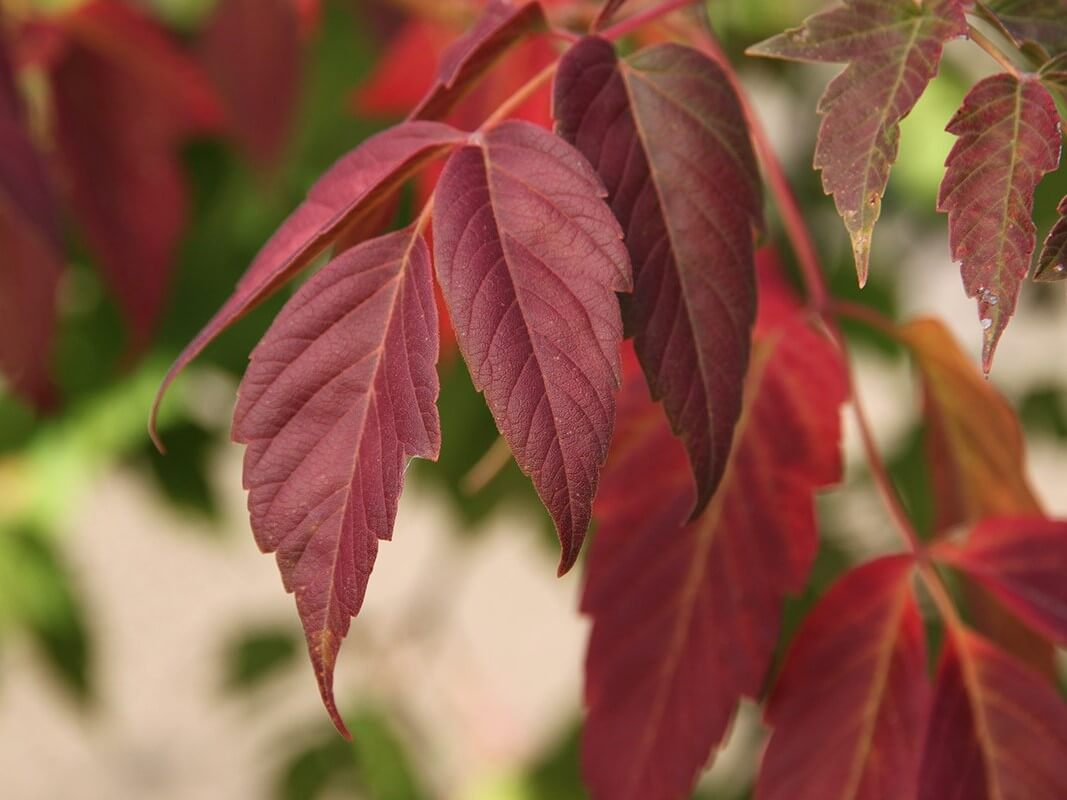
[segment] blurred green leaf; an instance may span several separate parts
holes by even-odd
[[[167,454],[161,454],[151,442],[146,441],[142,444],[137,460],[138,464],[146,462],[147,471],[166,498],[179,509],[192,512],[211,519],[218,519],[218,502],[208,476],[209,459],[216,436],[191,421],[184,421],[160,431],[167,445]]]
[[[231,691],[251,691],[277,674],[293,665],[297,656],[301,651],[298,635],[286,626],[279,625],[271,627],[261,627],[240,631],[227,645],[224,656],[225,666],[224,687]]]
[[[1062,389],[1051,386],[1033,388],[1021,401],[1019,409],[1020,417],[1028,433],[1050,435],[1061,440],[1067,439],[1067,405]]]

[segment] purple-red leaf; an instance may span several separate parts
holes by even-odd
[[[604,200],[604,188],[583,155],[549,132],[525,122],[507,122],[480,135],[476,143],[456,151],[447,163],[436,189],[433,222],[436,267],[461,351],[520,467],[529,476],[555,522],[562,546],[561,573],[574,564],[587,527],[601,467],[606,455],[615,416],[614,394],[620,380],[619,349],[623,333],[616,293],[631,290],[630,265],[619,226]]]
[[[228,125],[250,158],[261,167],[270,167],[277,161],[287,142],[296,108],[301,70],[300,26],[293,0],[222,0],[207,26],[200,44],[201,55],[209,73],[219,87],[228,113]]]
[[[592,23],[591,30],[596,31],[600,30],[607,26],[617,14],[628,0],[605,0],[600,10]]]
[[[911,587],[914,559],[908,555],[885,557],[850,571],[834,585],[806,619],[790,650],[765,715],[773,733],[762,762],[756,796],[758,800],[869,800],[914,797],[930,696],[923,624]]]
[[[1024,42],[1028,41],[1035,42],[1043,47],[1052,55],[1067,52],[1067,2],[1063,0],[986,0],[985,4],[988,8],[1017,41]]]
[[[483,13],[468,32],[448,47],[443,53],[434,84],[410,116],[411,119],[439,119],[444,117],[501,55],[526,34],[544,25],[545,19],[541,4],[536,0],[513,2],[509,0],[490,0]]]
[[[872,230],[880,214],[881,202],[899,147],[899,122],[910,112],[937,71],[945,41],[966,34],[967,26],[960,0],[847,0],[841,5],[810,17],[802,27],[788,31],[748,49],[752,55],[818,62],[849,62],[848,68],[830,83],[818,106],[822,118],[813,166],[822,171],[823,188],[833,197],[851,237],[861,287],[868,277]]]
[[[597,505],[598,531],[593,545],[582,607],[594,622],[587,657],[585,702],[588,710],[582,748],[583,771],[593,798],[607,800],[674,800],[686,796],[726,729],[741,696],[756,696],[764,683],[778,639],[783,596],[804,587],[817,546],[813,493],[840,479],[839,414],[848,386],[837,350],[797,315],[758,338],[746,395],[746,407],[727,470],[712,502],[700,517],[687,524],[695,493],[682,445],[674,438],[660,405],[651,402],[635,359],[628,359],[625,382],[619,397],[619,420]]]
[[[305,201],[291,214],[260,251],[239,283],[234,293],[183,351],[168,372],[157,394],[151,426],[154,435],[155,415],[163,395],[178,373],[224,330],[283,285],[343,234],[351,244],[377,231],[367,229],[366,223],[379,221],[378,210],[407,177],[427,161],[463,141],[465,135],[448,126],[433,122],[408,122],[387,130],[367,140],[335,164],[312,186]]]
[[[1067,279],[1067,195],[1061,201],[1057,210],[1060,216],[1049,233],[1044,243],[1033,279],[1040,281],[1055,281]]]
[[[977,299],[980,322],[983,329],[983,368],[988,373],[998,341],[1014,312],[1022,281],[1029,271],[1036,240],[1036,229],[1032,220],[1034,191],[1042,176],[1059,165],[1061,137],[1059,115],[1053,98],[1035,77],[1018,77],[1005,73],[982,80],[969,93],[946,129],[959,137],[946,162],[946,172],[940,189],[938,209],[948,213],[952,257],[960,263],[966,295]]]
[[[619,61],[610,42],[590,36],[573,47],[563,59],[556,82],[554,107],[559,133],[587,156],[607,186],[611,207],[623,226],[634,267],[634,295],[624,304],[627,332],[635,336],[635,346],[655,399],[662,399],[673,428],[685,443],[698,489],[694,515],[706,506],[723,474],[740,409],[755,310],[754,229],[762,219],[759,175],[740,103],[722,69],[698,51],[672,44],[655,46]]]
[[[947,638],[938,673],[920,775],[919,800],[1061,800],[1067,796],[1067,710],[1060,695],[1041,678],[980,637],[964,630],[954,630]]]
[[[323,700],[340,732],[347,734],[333,699],[333,670],[340,644],[362,602],[380,539],[390,539],[407,462],[414,456],[436,459],[441,441],[436,407],[438,332],[428,248],[420,235],[410,228],[368,241],[342,254],[309,280],[286,305],[254,352],[239,390],[233,425],[234,440],[248,444],[243,472],[253,530],[262,551],[275,552],[286,590],[294,593]]]
[[[962,570],[986,588],[1007,607],[1038,630],[1062,643],[1067,643],[1067,523],[1042,517],[989,518],[978,524],[961,543],[939,542],[933,551],[937,558]]]

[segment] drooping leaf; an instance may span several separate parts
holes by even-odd
[[[883,558],[854,569],[838,580],[807,618],[790,649],[765,715],[773,731],[762,765],[756,793],[757,800],[856,800],[860,798],[912,798],[916,792],[922,738],[925,732],[930,694],[923,624],[911,585],[914,562],[910,554]]]
[[[379,209],[404,180],[428,160],[463,141],[465,135],[443,124],[431,122],[413,122],[399,125],[368,139],[329,169],[309,190],[308,197],[286,220],[260,251],[239,283],[234,293],[182,352],[167,373],[158,393],[153,411],[152,429],[161,398],[178,373],[224,330],[283,285],[342,235],[352,244],[378,231],[366,223],[380,223]]]
[[[411,114],[410,119],[438,119],[444,116],[503,53],[525,35],[546,23],[540,2],[536,0],[513,2],[509,0],[490,0],[482,14],[467,33],[452,44],[444,51],[433,86]]]
[[[946,162],[946,171],[939,194],[938,209],[948,213],[952,257],[960,263],[967,297],[976,298],[983,332],[983,368],[988,373],[998,341],[1015,310],[1021,283],[1028,273],[1036,241],[1036,229],[1032,220],[1034,190],[1043,175],[1056,169],[1060,156],[1060,122],[1054,99],[1035,77],[1018,77],[1005,73],[982,80],[971,90],[946,129],[959,137]]]
[[[47,406],[53,401],[53,388],[49,372],[50,352],[55,320],[55,295],[62,264],[59,218],[43,163],[25,132],[23,111],[3,44],[0,39],[0,253],[0,367],[0,371],[15,391],[38,406]]]
[[[587,718],[583,740],[583,771],[593,799],[674,800],[685,797],[726,729],[741,696],[756,696],[764,682],[777,643],[783,596],[803,588],[817,547],[813,492],[840,479],[839,414],[848,386],[838,351],[796,315],[758,337],[746,392],[746,406],[726,473],[710,505],[699,518],[687,523],[695,493],[682,445],[673,437],[661,406],[651,402],[635,359],[626,361],[626,377],[619,399],[619,421],[597,506],[598,531],[593,545],[582,608],[594,622],[585,666]]]
[[[959,629],[947,639],[939,668],[920,774],[919,800],[944,800],[949,797],[970,800],[1059,800],[1067,795],[1067,709],[1058,693],[1039,677],[975,634]]]
[[[634,296],[625,304],[627,331],[635,336],[635,346],[655,399],[662,399],[674,429],[685,443],[698,489],[694,514],[705,508],[723,474],[741,407],[741,394],[748,363],[755,304],[753,229],[761,223],[760,179],[740,104],[721,68],[698,51],[672,44],[651,47],[619,61],[610,42],[590,36],[572,48],[564,58],[556,81],[554,106],[559,133],[586,155],[606,184],[612,209],[623,226],[634,267]]]
[[[614,393],[620,378],[618,349],[623,334],[616,293],[631,290],[630,265],[619,226],[605,202],[602,184],[582,155],[561,139],[529,123],[511,121],[491,129],[449,158],[436,191],[433,215],[435,263],[462,354],[518,464],[531,479],[554,520],[562,544],[561,573],[573,565],[586,530],[600,470],[608,449],[615,413]]]
[[[437,324],[428,247],[412,228],[368,241],[340,255],[307,282],[285,307],[254,352],[238,393],[233,429],[234,440],[248,444],[243,468],[253,530],[261,550],[276,553],[285,588],[295,596],[323,700],[339,731],[346,733],[333,698],[333,670],[340,644],[361,605],[380,539],[390,539],[406,466],[411,457],[436,458],[440,443],[437,410]]]
[[[300,23],[292,0],[222,0],[203,32],[200,44],[201,56],[209,73],[219,88],[226,105],[228,126],[249,157],[262,169],[273,166],[286,146],[296,108],[301,70]]]
[[[59,20],[67,44],[51,72],[58,156],[73,210],[130,330],[132,351],[143,350],[160,319],[169,289],[176,245],[184,227],[186,212],[186,187],[178,157],[178,149],[190,134],[217,127],[221,114],[213,90],[196,64],[162,30],[127,3],[97,0],[80,6]]]
[[[813,166],[822,171],[823,188],[833,197],[851,237],[861,287],[868,277],[872,230],[880,214],[882,197],[899,150],[899,122],[910,112],[932,78],[936,75],[945,41],[966,34],[967,26],[960,0],[847,0],[841,5],[808,18],[802,27],[780,34],[747,50],[751,55],[819,62],[848,62],[849,66],[831,82],[818,105],[822,117]]]
[[[985,587],[1005,605],[1034,627],[1059,642],[1067,642],[1067,582],[1063,579],[1067,571],[1067,523],[1040,517],[1004,517],[984,520],[973,528],[963,542],[939,542],[933,551],[937,558],[962,570]]]
[[[1057,209],[1060,216],[1048,234],[1039,257],[1037,268],[1034,275],[1034,279],[1040,281],[1055,281],[1067,279],[1067,195],[1061,201]]]
[[[1053,56],[1067,51],[1067,3],[1063,0],[988,0],[985,4],[1018,42],[1032,41],[1042,46]]]

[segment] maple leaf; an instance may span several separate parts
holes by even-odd
[[[590,36],[571,48],[561,62],[555,88],[554,108],[558,131],[590,160],[607,186],[612,209],[623,226],[634,267],[635,293],[624,304],[626,322],[655,399],[662,399],[674,429],[685,443],[698,488],[694,516],[707,505],[722,475],[741,408],[741,394],[749,358],[751,329],[755,315],[754,228],[761,224],[761,195],[759,175],[740,103],[721,68],[698,51],[675,44],[653,46],[619,61],[610,42]]]
[[[953,629],[941,656],[920,775],[919,800],[944,800],[947,796],[972,800],[1059,800],[1067,795],[1067,709],[1058,693],[1038,676],[978,636],[965,630]]]
[[[256,164],[264,168],[275,164],[287,143],[298,98],[301,70],[300,29],[302,24],[298,14],[316,15],[314,8],[298,10],[291,0],[224,0],[218,6],[201,35],[199,46],[202,61],[219,88],[227,109],[227,123],[241,145]]]
[[[846,0],[843,4],[809,18],[803,25],[747,49],[749,55],[819,62],[848,62],[849,66],[830,83],[818,106],[822,117],[813,165],[822,171],[823,189],[832,196],[850,234],[861,287],[867,281],[873,228],[879,216],[890,169],[899,154],[900,121],[910,112],[938,70],[944,42],[966,34],[967,24],[959,0]]]
[[[1055,281],[1067,278],[1067,195],[1061,201],[1057,210],[1060,216],[1049,233],[1045,241],[1038,261],[1038,265],[1033,278],[1039,281]]]
[[[794,312],[786,320],[767,322],[757,340],[742,419],[726,473],[710,505],[699,518],[686,523],[695,495],[683,446],[673,436],[662,408],[650,399],[635,359],[629,359],[619,402],[619,421],[597,503],[598,530],[592,547],[581,608],[593,624],[587,656],[585,701],[588,712],[582,747],[583,771],[593,798],[671,800],[687,795],[714,746],[722,739],[739,699],[760,692],[776,648],[783,597],[804,587],[817,546],[813,493],[841,478],[839,409],[848,392],[844,366],[836,349]]]
[[[257,255],[229,299],[181,353],[169,370],[160,387],[154,404],[150,428],[155,438],[155,418],[163,395],[178,373],[224,330],[273,293],[343,235],[348,247],[378,232],[381,219],[379,209],[409,176],[427,161],[464,140],[465,136],[451,127],[436,122],[412,122],[396,126],[368,139],[333,165],[309,190],[307,199],[289,216]]]
[[[924,629],[911,584],[915,561],[909,554],[885,557],[851,570],[834,584],[804,622],[791,647],[766,711],[766,721],[774,729],[762,762],[756,793],[757,800],[851,800],[870,797],[909,798],[916,794],[920,753],[930,700]]]
[[[962,570],[984,586],[1006,606],[1038,630],[1060,642],[1067,642],[1067,584],[1063,579],[1067,566],[1067,523],[1039,517],[987,518],[974,527],[963,542],[942,541],[936,544],[931,553],[938,559]]]
[[[1021,283],[1028,271],[1036,242],[1036,229],[1032,220],[1034,190],[1043,175],[1056,169],[1060,156],[1060,121],[1054,99],[1036,78],[1015,76],[1004,73],[982,80],[969,93],[946,129],[959,137],[946,161],[946,171],[939,194],[938,209],[948,213],[952,257],[960,262],[966,296],[976,298],[983,332],[983,370],[989,371],[998,341],[1015,310]]]
[[[276,553],[285,588],[294,593],[324,702],[339,731],[348,736],[332,695],[333,670],[341,641],[362,602],[380,539],[390,539],[407,461],[414,456],[436,459],[441,444],[436,402],[439,386],[435,368],[438,346],[429,249],[413,227],[369,241],[340,255],[309,280],[285,306],[251,356],[249,367],[240,385],[233,426],[234,440],[245,443],[244,480],[253,530],[261,550]]]
[[[1019,42],[1033,42],[1040,45],[1053,55],[1067,52],[1067,3],[1062,0],[987,0],[984,5],[992,12],[1007,31]]]
[[[435,264],[462,354],[518,464],[530,478],[554,520],[562,546],[561,574],[574,564],[586,529],[600,469],[607,452],[614,418],[614,393],[620,378],[618,348],[623,331],[615,293],[631,290],[630,266],[620,228],[603,199],[604,187],[582,155],[561,139],[529,123],[510,120],[479,135],[449,158],[436,189],[433,216]]]
[[[62,245],[59,217],[43,163],[26,133],[23,110],[2,38],[0,38],[0,199],[0,303],[0,369],[14,390],[38,407],[47,407],[53,400],[53,388],[49,372],[49,358],[55,320],[55,296],[62,265]]]

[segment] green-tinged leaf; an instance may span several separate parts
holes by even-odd
[[[946,162],[946,171],[939,195],[938,209],[948,214],[952,257],[960,263],[966,295],[976,299],[983,336],[983,368],[988,374],[998,341],[1015,310],[1021,284],[1029,270],[1036,243],[1036,228],[1032,220],[1034,191],[1043,175],[1056,169],[1059,163],[1061,140],[1059,113],[1052,97],[1037,79],[1002,73],[983,80],[970,91],[946,130],[959,137]]]
[[[945,41],[965,34],[967,24],[958,0],[931,0],[920,5],[912,0],[848,0],[843,4],[807,19],[802,27],[793,29],[748,49],[750,55],[819,62],[848,62],[848,68],[832,81],[818,104],[822,118],[813,166],[822,171],[824,191],[831,194],[851,236],[860,284],[867,282],[872,232],[881,210],[881,202],[899,146],[899,123],[911,110],[937,71]]]
[[[1067,52],[1067,0],[989,0],[984,4],[996,17],[1007,31],[1019,42],[1033,42],[1039,44],[1051,55]]]
[[[269,627],[260,627],[240,631],[227,645],[225,656],[225,670],[224,685],[227,690],[246,691],[254,689],[293,663],[299,651],[298,636],[285,626]]]
[[[1047,236],[1038,260],[1038,264],[1034,276],[1034,280],[1041,281],[1058,281],[1067,278],[1067,195],[1061,201],[1057,209],[1060,216]]]

